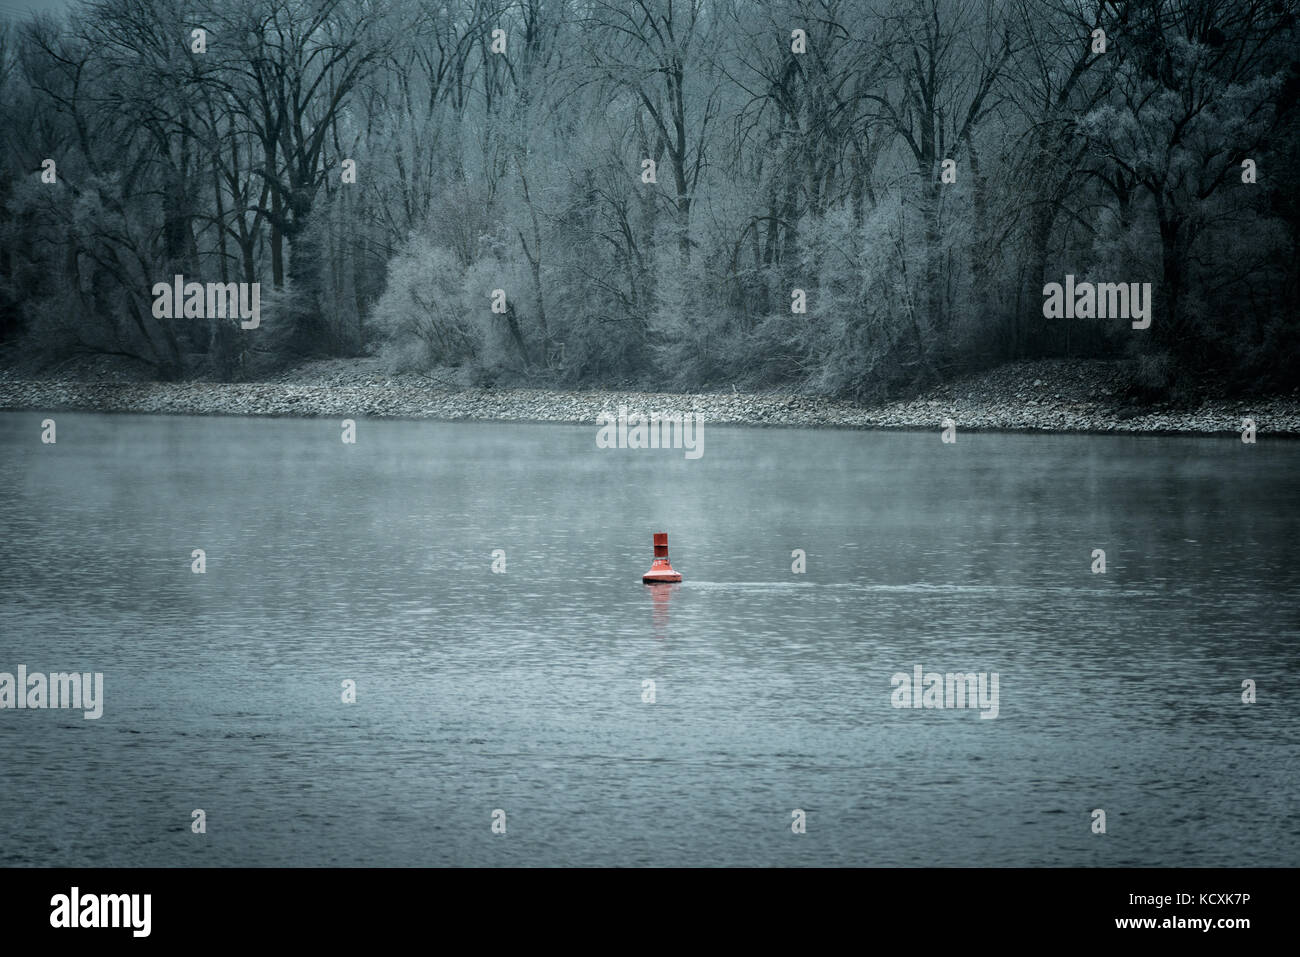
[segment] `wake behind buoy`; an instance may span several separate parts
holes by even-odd
[[[654,550],[654,559],[651,569],[643,575],[643,583],[649,584],[682,582],[682,575],[671,568],[668,556],[668,537],[666,532],[658,532],[653,534]]]

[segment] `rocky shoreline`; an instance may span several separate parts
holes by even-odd
[[[441,383],[426,376],[388,374],[366,360],[337,360],[315,364],[260,383],[87,381],[85,376],[65,380],[41,380],[0,373],[0,410],[46,412],[72,411],[150,414],[432,419],[595,424],[599,412],[696,413],[711,424],[817,428],[940,430],[944,418],[951,418],[959,431],[1006,431],[1138,434],[1240,434],[1245,418],[1253,419],[1260,437],[1300,437],[1300,394],[1252,400],[1207,400],[1195,407],[1133,406],[1124,397],[1123,375],[1112,362],[1026,361],[946,384],[916,398],[870,406],[788,392],[676,394],[634,391],[465,388]]]

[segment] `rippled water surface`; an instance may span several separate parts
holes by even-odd
[[[953,446],[930,434],[707,428],[704,457],[688,462],[681,451],[596,449],[592,427],[360,421],[356,446],[342,444],[338,421],[57,415],[57,445],[40,444],[40,414],[0,413],[0,672],[103,671],[105,714],[92,722],[76,711],[0,710],[0,865],[556,865],[563,864],[908,865],[1300,865],[1297,747],[1300,743],[1300,525],[1296,513],[1300,443],[1215,439],[961,434]],[[892,708],[892,674],[925,671],[999,673],[999,711]],[[667,530],[682,585],[656,589],[641,585],[654,530]],[[207,812],[207,834],[190,833],[193,808]],[[1091,574],[1092,549],[1106,549],[1107,573]],[[1090,833],[1094,808],[1106,809],[1107,834]],[[792,809],[807,812],[807,834],[791,833]],[[357,703],[340,702],[342,680],[356,680]],[[206,550],[206,574],[191,573],[192,549]],[[1258,703],[1242,704],[1242,680],[1257,682]],[[807,552],[807,574],[792,574],[792,550]],[[507,834],[490,830],[496,808],[506,811]],[[492,574],[493,549],[505,550],[506,573]]]

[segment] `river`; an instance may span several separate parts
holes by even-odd
[[[42,444],[40,413],[0,413],[0,671],[103,673],[102,717],[48,708],[0,709],[0,865],[1300,865],[1296,787],[1300,738],[1300,522],[1295,511],[1300,442],[1072,435],[910,433],[706,427],[705,451],[596,448],[596,427],[362,420],[348,445],[336,420],[57,414],[57,442]],[[936,672],[998,676],[996,707],[898,707],[895,675]],[[667,531],[680,586],[642,586],[654,531]]]

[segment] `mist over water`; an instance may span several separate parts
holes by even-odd
[[[0,865],[63,865],[1296,865],[1300,858],[1297,798],[1300,526],[1293,507],[1300,443],[1179,438],[962,434],[953,446],[933,434],[706,428],[706,455],[691,462],[678,450],[597,449],[592,427],[358,420],[356,446],[341,444],[339,421],[58,415],[58,444],[40,444],[40,413],[1,413],[0,438],[0,670],[104,672],[104,717],[88,722],[78,710],[0,710]],[[1000,713],[892,708],[891,674],[934,671],[999,673]],[[667,531],[679,586],[643,587],[654,531]],[[1092,549],[1106,549],[1107,574],[1090,573]],[[1107,834],[1090,833],[1092,809],[1106,809]],[[493,809],[507,811],[507,835],[490,832]],[[1241,681],[1257,681],[1259,702],[1242,704]],[[189,832],[194,808],[206,810],[207,834]],[[794,808],[807,811],[807,834],[790,833]],[[206,550],[206,574],[190,573],[192,549]],[[357,681],[357,703],[340,702],[342,680]],[[792,550],[806,550],[807,574],[791,573]],[[496,548],[506,551],[506,573],[491,573]],[[641,702],[645,679],[656,682],[656,704]]]

